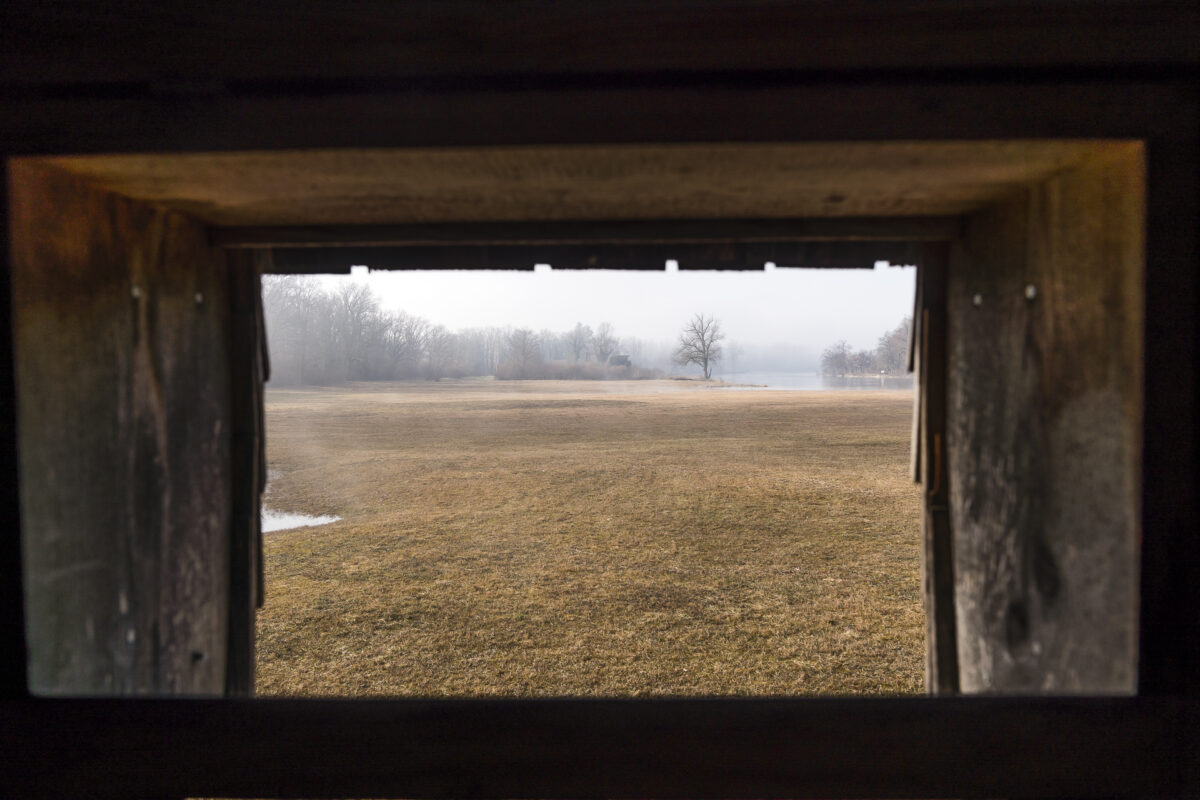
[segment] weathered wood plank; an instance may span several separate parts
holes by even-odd
[[[958,638],[962,688],[968,692],[1132,692],[1137,684],[1137,569],[1140,531],[1142,392],[1143,171],[1141,147],[1131,144],[1126,152],[1058,176],[968,220],[965,240],[953,250],[948,296],[949,325],[951,330],[948,437],[951,521],[957,585]]]
[[[479,245],[710,244],[787,241],[949,241],[957,235],[962,223],[956,217],[865,218],[830,217],[797,219],[627,220],[412,224],[398,225],[356,225],[257,227],[221,227],[210,230],[210,242],[224,248],[384,246]]]
[[[421,225],[438,234],[451,223],[497,228],[497,223],[527,223],[516,231],[537,231],[530,223],[561,223],[571,235],[567,221],[624,220],[644,239],[638,220],[693,222],[686,234],[695,235],[698,220],[740,220],[778,226],[780,236],[752,230],[754,240],[794,239],[798,225],[787,220],[820,217],[853,218],[956,216],[988,205],[1016,187],[1040,180],[1083,161],[1091,150],[1104,150],[1105,141],[791,142],[595,145],[587,147],[340,148],[283,152],[112,154],[51,157],[51,164],[80,175],[107,190],[183,213],[214,226],[324,226]]]
[[[596,89],[426,92],[395,89],[296,97],[285,90],[171,98],[170,102],[132,97],[0,97],[0,151],[16,155],[349,148],[378,148],[689,142],[799,142],[1035,138],[1143,138],[1149,131],[1173,129],[1180,109],[1194,102],[1193,85],[1187,78],[1104,82],[1085,78],[1032,84],[989,82],[971,74],[952,82],[941,76],[901,84],[874,76],[835,82],[718,81],[680,86],[645,84]]]
[[[229,366],[231,395],[232,439],[231,470],[232,488],[229,541],[228,640],[225,693],[230,696],[253,695],[255,675],[256,609],[261,606],[264,597],[261,522],[261,495],[266,483],[264,447],[263,398],[265,333],[262,321],[259,263],[255,251],[227,252],[230,286],[229,302],[230,312]]]
[[[219,251],[208,246],[203,229],[181,217],[97,191],[70,176],[26,164],[12,164],[14,326],[20,438],[21,495],[31,689],[46,694],[220,693],[224,683],[230,420],[228,406],[226,280]]]
[[[211,2],[203,15],[136,0],[114,0],[101,8],[85,2],[11,1],[0,28],[0,81],[19,85],[148,82],[159,92],[221,91],[221,80],[252,82],[274,79],[334,81],[333,88],[356,88],[335,81],[485,76],[494,81],[542,76],[730,71],[947,69],[956,67],[1195,64],[1200,25],[1194,6],[1185,2],[1092,0],[1053,5],[973,0],[894,0],[885,5],[862,0],[834,3],[709,0],[664,0],[632,6],[612,1],[581,0],[567,5],[546,0],[509,5],[449,0],[431,4],[364,0],[350,4],[264,0],[251,6],[226,0]]]
[[[948,276],[948,244],[924,245],[919,267],[920,299],[919,407],[920,411],[919,439],[921,456],[919,466],[923,491],[922,514],[923,545],[922,552],[923,591],[926,622],[926,688],[931,694],[946,695],[960,692],[956,631],[954,562],[948,504],[951,474],[946,456],[947,334],[946,288]]]

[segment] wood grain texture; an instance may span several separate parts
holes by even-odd
[[[99,192],[66,174],[26,164],[12,165],[13,285],[20,444],[21,491],[31,689],[46,694],[220,693],[224,683],[229,478],[229,379],[226,371],[227,287],[220,252],[209,248],[202,229],[182,217]]]
[[[214,225],[313,225],[523,221],[652,220],[955,215],[984,206],[1015,186],[1040,180],[1109,148],[1106,142],[1086,141],[1020,141],[656,144],[524,147],[341,149],[280,152],[141,154],[52,158],[52,163],[118,194],[172,208]]]
[[[0,50],[11,55],[0,63],[0,81],[17,85],[122,82],[151,82],[198,91],[211,91],[215,80],[400,79],[610,74],[616,77],[649,72],[990,67],[994,66],[1161,65],[1197,63],[1198,20],[1194,5],[1185,2],[1096,0],[1056,4],[983,0],[910,0],[882,5],[865,0],[846,0],[840,3],[709,0],[661,0],[633,5],[593,0],[565,4],[544,0],[499,4],[466,0],[442,0],[436,3],[359,0],[342,3],[263,1],[250,6],[226,0],[209,3],[203,12],[137,0],[115,0],[100,6],[82,1],[43,3],[27,0],[8,3],[0,30]]]
[[[948,436],[951,475],[950,502],[956,575],[959,655],[964,692],[1128,693],[1136,689],[1138,564],[1141,483],[1144,173],[1141,149],[1132,145],[1128,152],[1058,176],[968,220],[965,241],[953,251],[948,298],[951,337]]]
[[[1139,139],[1156,130],[1173,130],[1180,110],[1195,102],[1192,84],[1186,74],[1172,78],[1105,81],[1086,76],[1038,83],[990,82],[973,75],[919,79],[904,84],[875,75],[809,83],[729,79],[677,86],[642,83],[595,89],[523,87],[499,92],[476,88],[445,92],[370,88],[346,93],[232,92],[216,96],[192,95],[161,98],[0,95],[0,151],[15,155],[87,154],[242,151],[427,147],[438,148],[597,144],[861,142],[983,139],[1092,138],[1098,136]]]
[[[1186,744],[1177,731],[1200,722],[1195,700],[922,698],[916,699],[765,699],[470,701],[269,701],[138,700],[30,701],[0,705],[0,752],[25,751],[23,766],[7,775],[6,791],[20,797],[614,797],[1115,797],[1184,796],[1200,787],[1181,781]],[[69,721],[73,735],[59,738],[43,719]]]

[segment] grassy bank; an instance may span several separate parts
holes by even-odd
[[[919,594],[918,493],[907,477],[911,396],[900,392],[831,393],[738,391],[673,382],[465,382],[369,384],[335,389],[268,390],[269,508],[342,516],[336,524],[266,534],[267,604],[259,616],[258,681],[260,695],[556,695],[913,693],[922,689],[923,625]]]

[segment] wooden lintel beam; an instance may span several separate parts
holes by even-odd
[[[708,244],[697,243],[486,245],[311,247],[281,247],[272,249],[270,264],[266,271],[279,274],[320,273],[342,273],[359,264],[377,270],[530,270],[543,262],[557,269],[663,270],[668,260],[676,261],[680,270],[760,270],[769,262],[782,267],[849,268],[871,269],[878,260],[899,264],[916,264],[920,243],[906,242],[825,241],[809,242],[765,242]]]
[[[712,244],[796,241],[948,241],[958,237],[959,217],[929,217],[844,217],[785,219],[642,220],[425,223],[390,225],[353,225],[237,227],[212,228],[209,236],[214,245],[230,248],[497,245],[696,244]]]

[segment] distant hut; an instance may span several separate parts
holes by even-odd
[[[608,365],[615,367],[632,367],[631,358],[628,354],[614,354],[609,357]]]

